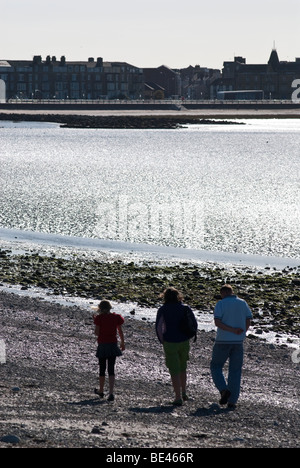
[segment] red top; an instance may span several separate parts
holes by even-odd
[[[113,313],[103,313],[105,314],[100,314],[95,317],[94,320],[95,325],[100,327],[99,328],[98,343],[117,343],[117,327],[124,323],[124,319],[121,315]]]

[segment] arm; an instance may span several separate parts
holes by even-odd
[[[157,314],[155,326],[156,334],[161,344],[163,344],[164,340],[164,334],[166,330],[166,326],[163,314],[159,308],[159,310]]]
[[[250,327],[251,323],[251,319],[249,318],[247,318],[246,321],[246,330],[247,332]]]
[[[220,319],[216,318],[215,319],[215,325],[219,328],[225,331],[228,331],[235,334],[239,335],[243,333],[244,331],[243,329],[239,328],[235,328],[227,325],[223,323]]]
[[[122,326],[120,325],[117,327],[120,338],[120,347],[123,352],[125,349],[124,336],[122,328]]]
[[[100,330],[98,325],[96,325],[96,321],[97,315],[93,315],[93,321],[95,325],[94,333],[98,338],[99,334],[99,330]]]

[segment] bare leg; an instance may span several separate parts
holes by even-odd
[[[171,378],[174,391],[175,395],[175,400],[179,400],[181,397],[181,385],[180,374],[175,374],[177,375],[171,375]]]
[[[180,382],[182,395],[186,395],[186,389],[187,375],[186,371],[184,371],[180,373]]]
[[[175,401],[180,400],[182,396],[186,396],[186,386],[187,376],[186,371],[184,371],[180,373],[181,374],[171,375],[171,377],[172,383],[175,395]]]

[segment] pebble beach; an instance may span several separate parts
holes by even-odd
[[[124,263],[119,259],[107,260],[61,258],[53,255],[45,256],[38,252],[15,254],[7,249],[1,249],[1,290],[0,295],[1,337],[6,347],[6,362],[0,365],[1,384],[0,419],[0,448],[103,448],[111,450],[149,448],[175,448],[190,449],[228,447],[237,448],[299,448],[299,396],[300,380],[297,338],[299,334],[299,271],[295,268],[278,271],[257,272],[218,265],[167,265]],[[241,396],[236,410],[230,411],[219,405],[219,396],[211,380],[209,367],[215,332],[199,330],[197,342],[192,343],[188,373],[190,399],[180,408],[172,407],[173,394],[161,347],[156,337],[153,321],[133,316],[126,317],[124,328],[126,350],[117,363],[115,402],[100,399],[92,392],[98,383],[98,365],[95,355],[96,345],[93,329],[92,311],[72,305],[62,305],[51,301],[51,292],[83,296],[92,303],[103,297],[115,301],[117,313],[118,305],[130,300],[143,307],[157,307],[159,303],[158,295],[166,284],[172,284],[183,291],[186,302],[191,304],[196,312],[211,314],[218,297],[218,289],[225,277],[251,305],[254,315],[253,323],[245,343],[245,358]],[[277,336],[290,335],[285,344],[271,343],[261,337],[263,329],[275,330]],[[47,289],[49,299],[29,296],[34,284]],[[8,291],[13,284],[19,284],[25,296]]]
[[[191,344],[189,368],[189,399],[180,409],[170,405],[173,397],[169,376],[165,367],[161,347],[155,336],[153,324],[128,318],[124,326],[126,349],[117,362],[115,401],[100,400],[93,392],[98,380],[98,367],[95,356],[95,341],[93,336],[91,315],[79,309],[65,307],[30,298],[26,298],[7,293],[0,293],[1,335],[5,337],[7,349],[7,362],[0,365],[1,383],[0,417],[1,421],[0,448],[103,448],[113,450],[147,448],[157,449],[238,448],[299,448],[299,364],[293,362],[291,349],[267,344],[257,339],[247,339],[245,346],[245,362],[242,383],[242,392],[237,409],[231,412],[218,404],[219,396],[210,379],[209,364],[214,337],[214,333],[199,332],[197,342]]]

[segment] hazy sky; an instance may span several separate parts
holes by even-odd
[[[248,63],[267,63],[274,41],[280,60],[293,60],[300,55],[299,23],[300,19],[300,0],[294,0],[198,0],[49,0],[0,0],[0,59],[20,59],[31,60],[34,55],[42,55],[43,59],[48,55],[60,58],[64,54],[67,60],[86,60],[90,57],[103,57],[104,61],[125,61],[139,67],[156,67],[164,64],[174,68],[183,68],[190,65],[199,65],[221,69],[224,60],[232,60],[234,56],[240,55],[246,57]]]

